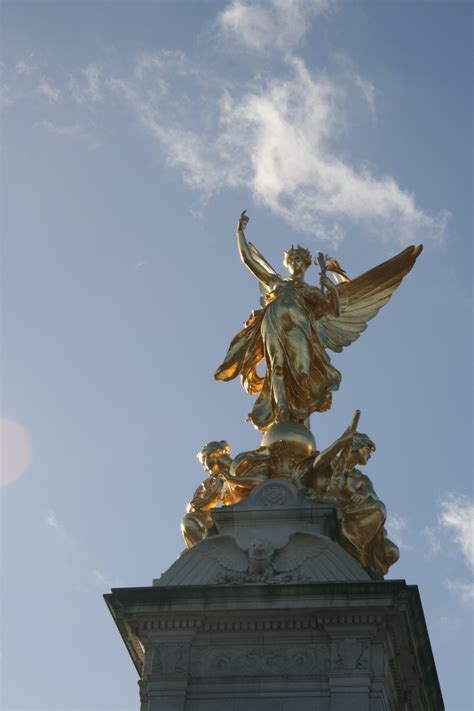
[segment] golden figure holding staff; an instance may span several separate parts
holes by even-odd
[[[339,523],[338,543],[364,567],[370,570],[372,576],[385,575],[389,568],[399,559],[399,549],[388,537],[384,526],[386,519],[386,509],[384,503],[379,499],[369,478],[356,465],[366,465],[376,448],[374,443],[366,434],[356,431],[360,416],[360,411],[356,410],[350,426],[338,439],[323,451],[314,453],[302,459],[293,470],[292,481],[307,497],[316,501],[334,502],[337,510]]]
[[[248,418],[260,431],[265,431],[277,423],[297,423],[308,426],[310,413],[327,411],[331,406],[333,391],[338,389],[342,376],[331,363],[326,349],[338,352],[353,343],[366,328],[367,324],[388,301],[406,274],[410,271],[422,249],[422,246],[412,246],[350,282],[337,262],[320,254],[318,260],[320,267],[320,288],[308,284],[304,281],[305,273],[312,262],[311,253],[301,246],[291,247],[285,254],[284,263],[290,273],[289,278],[283,278],[245,237],[244,232],[249,220],[244,210],[237,224],[237,241],[241,260],[258,280],[262,294],[262,308],[252,313],[244,327],[231,342],[225,360],[215,373],[215,379],[228,381],[240,375],[246,392],[259,395]],[[339,273],[344,281],[336,285],[325,272]],[[264,359],[267,370],[263,376],[258,375],[257,366]]]

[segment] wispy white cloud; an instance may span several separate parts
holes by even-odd
[[[12,92],[11,88],[8,84],[2,83],[0,86],[0,107],[7,108],[12,106],[14,102],[13,92]]]
[[[377,90],[374,84],[365,77],[360,74],[351,58],[346,54],[341,52],[337,52],[332,55],[332,59],[339,68],[342,76],[352,83],[354,87],[361,95],[368,107],[373,118],[376,118],[376,102]]]
[[[68,87],[56,87],[43,73],[38,90],[52,104],[60,103],[63,118],[68,101],[77,113],[86,110],[89,116],[99,102],[116,108],[118,102],[127,104],[142,127],[158,145],[168,165],[179,170],[185,183],[199,193],[202,203],[225,188],[249,189],[256,203],[266,207],[298,231],[337,245],[355,225],[372,238],[406,244],[418,241],[442,241],[450,215],[445,210],[431,215],[418,205],[414,195],[401,187],[395,178],[363,163],[363,156],[349,156],[346,139],[359,110],[375,112],[376,88],[354,68],[350,60],[342,55],[337,69],[320,74],[310,70],[302,59],[286,51],[304,36],[315,14],[328,11],[335,4],[327,0],[234,0],[219,13],[217,23],[221,34],[239,38],[246,49],[276,47],[281,55],[264,74],[245,80],[221,75],[215,62],[213,70],[179,51],[148,52],[137,56],[124,70],[107,64],[90,63],[71,78]],[[51,117],[38,123],[48,132],[87,140],[92,148],[98,144],[86,129],[81,114],[67,124],[52,121]]]
[[[61,102],[62,98],[60,89],[55,86],[46,76],[42,76],[39,81],[37,88],[37,93],[45,98],[52,104],[58,104]]]
[[[408,519],[398,514],[394,513],[389,515],[386,524],[389,533],[389,537],[397,544],[400,549],[407,551],[413,550],[413,546],[405,541],[405,536],[409,528]]]
[[[76,538],[71,535],[64,524],[58,520],[56,513],[50,510],[45,517],[44,522],[46,526],[52,530],[52,539],[57,550],[57,558],[60,563],[65,574],[75,580],[82,589],[91,591],[91,587],[103,589],[121,584],[118,578],[111,578],[97,563],[96,556],[87,550]]]
[[[155,80],[164,95],[168,91],[170,84],[170,80],[178,76],[188,76],[197,73],[190,63],[185,53],[181,51],[162,50],[159,52],[147,52],[141,54],[135,64],[134,73],[137,79],[141,81],[150,77]]]
[[[247,162],[242,168],[250,167],[250,179],[256,199],[269,207],[294,227],[322,239],[337,241],[342,238],[348,221],[362,224],[367,231],[378,235],[385,233],[400,242],[412,242],[422,234],[437,239],[444,229],[445,218],[430,218],[416,206],[413,196],[403,191],[391,176],[377,177],[364,167],[358,169],[340,157],[334,147],[341,125],[346,118],[343,91],[335,83],[311,75],[301,59],[290,58],[291,78],[274,80],[257,92],[248,93],[238,104],[228,102],[225,115],[226,127],[225,141],[235,156],[244,156]]]
[[[233,46],[238,45],[248,51],[261,54],[276,50],[282,51],[291,49],[298,44],[310,28],[312,18],[317,14],[327,12],[336,4],[330,0],[265,0],[253,1],[234,0],[219,13],[216,24],[226,40],[232,42]]]
[[[186,184],[208,197],[218,191],[232,180],[232,171],[226,160],[221,158],[219,150],[215,144],[215,134],[218,129],[214,113],[219,104],[219,91],[223,87],[217,80],[199,73],[182,53],[160,52],[140,56],[135,64],[131,76],[126,78],[116,77],[109,79],[107,86],[111,92],[127,102],[146,131],[161,147],[169,165],[180,169]]]
[[[45,521],[47,526],[51,528],[59,530],[61,526],[54,512],[50,511],[47,515]]]
[[[13,94],[11,86],[8,80],[7,73],[7,69],[4,62],[0,62],[0,107],[6,108],[13,105]]]
[[[134,265],[134,270],[137,271],[142,270],[148,263],[148,261],[146,260],[138,260]]]
[[[452,614],[442,614],[435,620],[435,624],[442,629],[444,633],[457,634],[462,624],[462,620],[459,616]]]
[[[33,54],[30,54],[25,57],[19,58],[15,64],[14,69],[17,75],[24,75],[29,76],[37,72],[39,68],[37,63],[34,61]]]
[[[453,536],[455,542],[459,547],[467,565],[474,571],[474,501],[465,495],[458,495],[454,493],[449,493],[441,505],[441,512],[439,520],[441,526],[450,531]]]
[[[115,79],[109,84],[112,90],[121,94],[137,114],[142,125],[160,145],[170,165],[179,167],[187,184],[209,196],[226,187],[249,187],[257,202],[269,208],[297,230],[334,243],[341,241],[349,224],[360,224],[369,234],[394,240],[402,244],[424,239],[436,241],[442,239],[448,218],[446,212],[432,217],[417,206],[414,196],[403,190],[391,176],[377,176],[365,166],[358,168],[339,156],[335,145],[348,120],[348,109],[344,87],[324,76],[313,76],[300,58],[289,56],[286,76],[265,80],[255,80],[251,86],[242,87],[226,83],[219,86],[215,83],[208,101],[200,103],[188,95],[182,95],[179,110],[165,100],[158,90],[150,93],[150,80],[138,81],[137,72],[132,80]],[[160,88],[168,79],[157,69],[153,76],[153,86]],[[201,104],[214,106],[216,113],[214,121],[203,111]],[[161,67],[159,55],[155,67]]]
[[[34,125],[45,130],[49,133],[72,138],[82,139],[86,141],[91,149],[96,149],[99,144],[97,140],[80,124],[76,123],[67,125],[57,125],[52,122],[47,120],[44,120]]]
[[[426,526],[423,530],[423,535],[425,539],[426,543],[425,552],[426,557],[431,557],[436,555],[440,552],[441,548],[441,544],[440,531],[435,527],[431,526]]]
[[[100,590],[109,589],[112,587],[116,587],[120,585],[120,580],[117,578],[112,578],[106,573],[100,570],[95,569],[93,572],[93,577]]]
[[[86,104],[89,102],[99,102],[103,99],[102,88],[102,71],[98,64],[90,64],[82,69],[80,73],[79,78],[71,77],[70,82],[70,89],[73,100],[79,104]]]
[[[356,85],[360,90],[366,101],[370,109],[373,116],[377,115],[376,114],[376,105],[375,101],[376,93],[376,88],[371,82],[364,78],[360,75],[356,73],[354,76],[354,81]]]
[[[467,582],[463,581],[458,581],[448,580],[446,584],[448,588],[456,593],[460,597],[462,602],[467,603],[474,602],[474,583]]]
[[[441,549],[441,540],[445,549],[451,543],[461,552],[463,558],[471,573],[474,572],[474,501],[468,496],[452,492],[447,494],[441,504],[441,512],[439,516],[437,528],[434,532],[434,536],[437,541],[436,553]],[[449,578],[445,583],[446,587],[457,594],[461,601],[468,604],[474,601],[474,581]]]

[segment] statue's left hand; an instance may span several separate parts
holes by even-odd
[[[328,277],[325,275],[321,275],[320,278],[320,282],[321,286],[324,286],[328,288],[332,288],[335,286],[333,281]]]

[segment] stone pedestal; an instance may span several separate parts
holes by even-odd
[[[401,581],[374,581],[334,540],[338,524],[333,506],[308,502],[288,481],[271,480],[257,487],[245,502],[213,512],[219,533],[185,552],[151,587],[116,589],[104,596],[139,674],[141,711],[330,711],[440,711],[444,708],[417,587]]]

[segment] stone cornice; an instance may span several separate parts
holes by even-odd
[[[314,661],[314,645],[322,645],[331,650],[331,684],[335,683],[337,675],[352,676],[344,667],[344,657],[357,652],[359,661],[355,662],[359,674],[363,665],[371,665],[371,649],[383,648],[387,657],[387,681],[400,702],[414,709],[442,709],[442,699],[418,589],[402,580],[387,581],[347,582],[274,585],[262,584],[126,588],[115,589],[104,597],[140,676],[144,673],[145,660],[156,646],[170,645],[175,654],[189,655],[186,649],[198,649],[212,638],[212,647],[230,649],[209,664],[224,664],[226,659],[245,670],[249,663],[245,654],[235,647],[234,640],[244,636],[247,644],[254,645],[259,663],[267,665],[277,663],[274,659],[287,659],[285,649],[279,647],[281,637],[286,644],[299,645],[288,659],[288,664],[296,664],[300,654],[310,670]],[[266,656],[258,646],[264,638],[273,656]],[[372,675],[382,673],[367,667]],[[419,682],[420,677],[426,680],[422,687]]]

